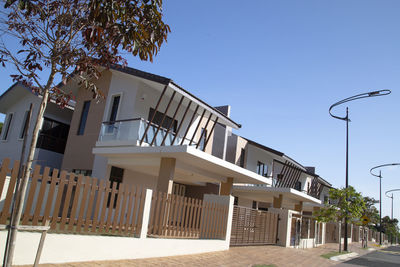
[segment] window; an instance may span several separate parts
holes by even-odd
[[[22,139],[24,138],[24,134],[28,123],[28,117],[29,111],[25,111],[23,122],[23,124],[22,124],[20,133],[19,138]]]
[[[112,97],[112,105],[111,110],[109,116],[109,121],[112,122],[116,120],[119,106],[120,100],[120,95],[116,95]]]
[[[119,187],[123,180],[124,169],[112,166],[111,168],[110,177],[109,179],[111,183],[110,184],[110,188],[114,187],[113,186],[115,182],[116,184],[116,189],[119,190]],[[114,198],[113,208],[116,208],[117,198],[118,200],[118,194],[116,194]],[[107,207],[111,206],[110,205],[111,197],[111,193],[110,191],[107,202]]]
[[[172,120],[172,118],[166,115],[163,121],[164,113],[157,111],[154,118],[152,122],[157,125],[161,125],[161,127],[168,129],[172,122],[172,125],[170,131],[175,132],[176,132],[178,122],[176,121],[178,120]],[[148,119],[150,122],[152,118],[155,111],[153,108],[150,108]]]
[[[72,172],[78,175],[81,174],[83,174],[85,176],[91,176],[92,174],[92,170],[77,169],[73,169],[73,171]]]
[[[257,209],[257,202],[256,201],[252,201],[252,209]]]
[[[13,116],[13,113],[9,113],[11,114],[8,114],[5,125],[3,127],[3,133],[2,140],[7,140],[11,124]]]
[[[267,172],[268,166],[263,163],[259,161],[257,163],[257,174],[261,175],[262,176],[267,177],[268,173]]]
[[[39,148],[44,149],[58,153],[62,154],[64,153],[67,140],[69,131],[69,125],[44,117],[42,127],[40,131],[36,147]]]
[[[78,129],[77,135],[83,135],[84,133],[86,123],[89,110],[90,106],[90,101],[85,101],[83,105],[80,121]]]
[[[236,205],[237,207],[238,203],[238,198],[236,195],[234,198],[234,205]]]
[[[241,151],[239,164],[241,165],[239,166],[244,168],[245,158],[245,149],[243,148],[242,147]]]
[[[200,146],[199,144],[200,150],[204,151],[205,149],[205,144],[207,137],[207,130],[205,128],[201,128],[201,139],[199,140]]]
[[[293,188],[299,191],[301,191],[301,187],[302,185],[301,181],[297,181],[295,185],[295,188]]]

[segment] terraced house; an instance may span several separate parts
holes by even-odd
[[[312,247],[325,242],[325,225],[316,223],[312,217],[313,211],[321,206],[331,185],[315,173],[313,168],[305,167],[283,153],[232,133],[242,126],[230,117],[230,106],[213,107],[180,86],[170,79],[131,68],[115,66],[108,70],[104,70],[100,79],[95,82],[106,97],[99,100],[93,100],[90,93],[71,80],[63,89],[77,95],[61,165],[62,172],[36,167],[31,178],[22,224],[44,224],[46,220],[50,221],[51,229],[44,251],[42,262],[56,262],[153,257],[223,250],[233,245],[275,244],[283,246]],[[2,163],[2,174],[11,174],[0,178],[2,196],[0,224],[5,223],[9,215],[10,198],[15,180],[9,160]],[[62,243],[63,248],[68,247],[74,257],[67,257],[55,249]],[[29,263],[33,256],[19,258],[19,263]],[[0,158],[10,158],[9,154],[1,150]],[[51,231],[65,234],[52,236]],[[104,233],[112,236],[99,235]]]

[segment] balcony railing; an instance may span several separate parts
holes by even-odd
[[[120,120],[107,122],[103,122],[102,125],[100,134],[99,141],[105,142],[110,141],[131,141],[135,143],[135,145],[139,143],[145,132],[146,127],[150,123],[142,118],[134,118],[136,119]],[[191,144],[189,139],[185,138],[183,142],[182,141],[183,137],[178,135],[177,138],[175,133],[164,128],[156,124],[152,123],[149,128],[144,139],[144,143],[151,144],[154,138],[153,146],[159,146],[163,145],[167,146],[180,145],[189,145],[196,146],[197,144],[194,140]]]

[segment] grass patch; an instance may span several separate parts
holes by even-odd
[[[255,264],[257,265],[252,265],[252,267],[278,267],[276,265],[272,264],[267,264],[269,265],[263,264]]]
[[[335,256],[342,255],[350,253],[351,252],[342,251],[341,253],[337,252],[332,252],[324,254],[323,254],[320,256],[327,259],[331,259],[330,258]]]

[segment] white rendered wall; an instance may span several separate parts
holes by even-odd
[[[63,234],[47,234],[42,254],[40,263],[62,263],[69,262],[132,259],[171,256],[229,250],[229,240],[213,240],[169,239],[147,238],[143,239],[130,237],[122,237]],[[18,232],[14,264],[18,265],[33,264],[40,237],[39,233]],[[0,251],[4,251],[5,242],[7,233],[6,231],[0,231]],[[2,252],[0,258],[2,260]]]

